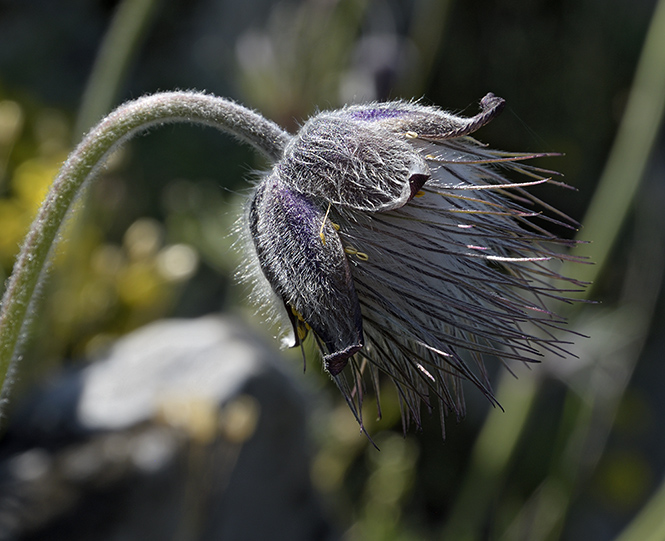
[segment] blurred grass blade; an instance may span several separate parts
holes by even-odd
[[[408,96],[420,96],[426,92],[427,85],[433,74],[437,58],[441,53],[442,49],[441,45],[446,35],[447,27],[455,0],[419,0],[414,5],[414,17],[408,35],[418,51],[420,61],[419,68],[402,79],[397,86],[397,95]]]
[[[664,518],[665,510],[665,480],[664,480],[651,499],[628,527],[617,537],[615,541],[662,541],[665,537],[665,522]]]
[[[563,275],[573,275],[581,281],[594,282],[603,270],[628,214],[643,176],[661,125],[665,108],[665,0],[660,0],[655,9],[645,41],[625,110],[615,140],[599,183],[584,219],[580,237],[591,242],[578,245],[573,255],[589,257],[594,264],[581,266],[572,274],[569,266],[562,270]],[[590,293],[590,287],[586,292],[587,298]]]
[[[603,174],[584,221],[584,228],[579,236],[593,242],[579,245],[574,252],[576,256],[589,256],[595,264],[563,268],[561,274],[573,276],[582,281],[594,281],[609,259],[609,255],[629,211],[643,175],[660,127],[665,107],[665,0],[660,0],[654,13],[646,38],[625,112]],[[522,375],[517,383],[510,374],[504,374],[499,383],[497,395],[509,413],[503,414],[497,409],[489,415],[474,447],[470,469],[460,493],[460,499],[451,512],[443,539],[472,540],[479,539],[488,519],[490,504],[496,499],[521,435],[528,419],[539,388],[539,381],[531,374]],[[494,436],[495,457],[486,452],[487,444]],[[592,291],[588,288],[580,297],[588,298]],[[521,412],[513,413],[511,408],[524,408]]]
[[[495,408],[490,412],[472,451],[470,469],[458,494],[440,539],[460,541],[474,541],[482,538],[481,533],[486,525],[485,519],[488,515],[505,476],[508,465],[522,433],[538,389],[537,379],[526,370],[519,370],[519,380],[504,371],[496,396],[497,400],[505,409]]]
[[[156,13],[161,0],[125,0],[119,5],[101,45],[82,98],[73,136],[76,142],[95,124],[113,108],[132,61]]]

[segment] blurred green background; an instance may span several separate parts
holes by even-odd
[[[491,91],[507,100],[507,109],[477,137],[500,150],[565,153],[541,164],[561,171],[578,192],[546,188],[541,197],[585,224],[580,233],[598,265],[566,268],[574,276],[596,278],[590,297],[599,303],[568,308],[571,329],[590,336],[570,346],[580,359],[549,358],[513,380],[489,361],[504,412],[491,409],[480,393],[467,389],[468,415],[460,424],[448,418],[446,441],[442,444],[436,416],[426,422],[423,432],[403,435],[396,400],[386,385],[383,419],[367,427],[382,451],[369,446],[334,386],[314,363],[303,377],[298,352],[284,358],[312,399],[313,481],[347,539],[586,539],[665,539],[665,504],[660,486],[665,472],[665,399],[665,314],[661,291],[664,259],[665,151],[662,126],[665,8],[654,0],[497,0],[435,1],[323,0],[271,2],[266,0],[125,0],[0,0],[0,272],[6,277],[25,231],[60,164],[84,131],[121,101],[157,90],[202,89],[247,104],[292,131],[314,111],[360,101],[415,97],[463,114],[476,114],[478,99]],[[267,167],[252,152],[211,130],[171,125],[137,139],[117,154],[88,193],[81,218],[71,222],[42,298],[44,316],[36,321],[14,396],[61,365],[101,352],[115,338],[159,317],[200,315],[221,310],[236,313],[271,337],[244,301],[246,290],[232,284],[237,260],[229,233],[253,171]]]

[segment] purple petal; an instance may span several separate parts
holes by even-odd
[[[336,375],[344,368],[347,359],[364,346],[360,308],[347,259],[337,232],[322,209],[314,204],[311,199],[290,189],[274,175],[265,179],[257,188],[250,205],[249,226],[262,271],[275,292],[285,304],[294,328],[296,339],[295,345],[299,345],[298,326],[308,324],[324,346],[324,360],[330,373]]]

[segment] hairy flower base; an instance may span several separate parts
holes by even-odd
[[[461,380],[471,380],[490,400],[494,401],[482,360],[488,354],[504,360],[532,361],[546,352],[565,354],[559,331],[563,321],[547,308],[551,299],[566,300],[556,281],[575,283],[556,274],[546,261],[566,258],[559,251],[573,243],[550,235],[536,221],[545,220],[574,228],[574,223],[526,191],[530,186],[554,182],[551,173],[521,163],[538,156],[491,151],[467,135],[497,116],[504,101],[490,94],[481,101],[482,112],[466,119],[429,107],[401,102],[355,106],[321,114],[308,121],[287,146],[281,159],[257,186],[248,205],[245,230],[256,257],[254,269],[249,272],[285,308],[294,330],[292,345],[299,345],[310,330],[323,354],[324,365],[344,395],[361,426],[365,375],[377,387],[381,371],[394,383],[401,398],[405,428],[412,419],[419,427],[422,403],[431,411],[437,398],[443,420],[446,413],[465,414]],[[523,175],[524,182],[508,181],[507,172]]]

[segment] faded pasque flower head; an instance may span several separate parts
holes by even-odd
[[[435,396],[443,413],[464,414],[461,380],[470,380],[494,402],[482,358],[492,354],[502,359],[533,360],[545,350],[560,353],[562,345],[553,334],[562,320],[547,309],[546,301],[563,293],[550,284],[553,279],[562,279],[543,263],[562,256],[553,248],[571,243],[550,235],[534,221],[543,218],[571,224],[567,217],[547,218],[540,211],[558,213],[532,196],[526,187],[551,182],[550,173],[521,163],[535,156],[492,151],[468,136],[500,113],[505,101],[490,93],[481,100],[481,112],[472,118],[460,117],[435,108],[402,101],[353,106],[313,116],[291,140],[277,164],[261,179],[251,196],[245,213],[246,231],[256,257],[254,277],[285,312],[295,332],[290,345],[297,346],[310,334],[321,349],[324,367],[338,385],[362,428],[362,403],[365,375],[377,387],[381,371],[397,386],[406,426],[411,419],[420,425],[421,402],[431,409]],[[521,173],[526,180],[517,183],[506,178],[506,172]]]

